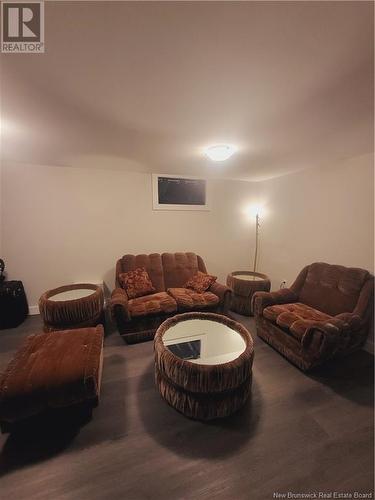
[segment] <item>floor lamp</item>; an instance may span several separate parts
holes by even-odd
[[[259,235],[259,229],[260,225],[259,218],[259,213],[257,210],[256,214],[256,218],[255,239],[255,249],[254,260],[253,271],[255,274],[256,270],[258,257]]]
[[[252,205],[246,209],[246,214],[252,221],[255,215],[255,246],[254,259],[252,263],[252,270],[240,270],[231,272],[227,277],[227,285],[231,288],[232,292],[230,310],[246,316],[253,316],[252,301],[253,293],[260,291],[269,293],[271,284],[269,277],[265,274],[257,272],[259,249],[260,217],[264,215],[263,207]]]

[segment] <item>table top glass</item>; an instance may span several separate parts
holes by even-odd
[[[246,348],[246,342],[238,332],[223,324],[213,320],[192,319],[179,322],[168,329],[163,335],[163,344],[174,354],[180,358],[193,363],[208,365],[213,365],[222,364],[236,359]]]
[[[257,276],[249,274],[235,274],[234,277],[241,280],[254,281],[264,281],[264,278]]]
[[[95,291],[96,290],[85,288],[80,289],[70,290],[55,294],[52,296],[50,296],[48,300],[55,301],[65,301],[78,299],[92,295]]]

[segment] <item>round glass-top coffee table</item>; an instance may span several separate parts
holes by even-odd
[[[156,383],[163,398],[173,407],[190,418],[205,420],[228,416],[238,410],[246,401],[250,393],[252,374],[252,365],[254,353],[253,342],[250,334],[243,325],[224,316],[212,313],[194,312],[177,315],[166,320],[157,330],[154,342]]]
[[[93,284],[82,283],[78,284],[66,285],[45,292],[39,299],[39,310],[44,322],[44,330],[47,331],[61,330],[95,326],[103,320],[103,311],[104,301],[103,292],[100,286]]]

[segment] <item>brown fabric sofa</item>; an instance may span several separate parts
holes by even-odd
[[[366,270],[322,263],[313,263],[302,270],[291,287],[274,292],[258,292],[252,297],[258,335],[301,369],[308,370],[336,356],[343,356],[363,346],[372,324],[373,310],[374,277]]]
[[[192,290],[183,288],[184,284],[199,271],[207,273],[206,267],[202,258],[191,252],[181,253],[126,255],[117,261],[116,268],[116,288],[112,294],[110,304],[111,313],[120,333],[128,343],[134,343],[152,339],[158,326],[168,317],[180,312],[195,311],[208,311],[226,314],[230,300],[230,289],[226,286],[216,282],[205,292],[200,294]],[[119,274],[133,270],[139,267],[146,268],[156,292],[152,294],[133,299],[129,299],[125,290],[120,287]]]

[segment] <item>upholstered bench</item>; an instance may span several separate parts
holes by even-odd
[[[0,427],[2,432],[10,432],[14,426],[31,418],[50,411],[59,413],[62,409],[78,407],[91,413],[93,407],[97,406],[99,397],[102,370],[103,350],[103,329],[102,324],[92,328],[86,328],[34,335],[28,337],[10,362],[4,373],[0,377]]]

